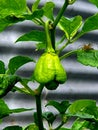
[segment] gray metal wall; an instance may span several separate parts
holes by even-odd
[[[51,91],[44,90],[43,97],[43,105],[50,99],[62,101],[60,100],[68,100],[72,101],[78,99],[85,99],[83,98],[89,99],[93,99],[98,100],[98,71],[96,68],[88,67],[82,65],[76,61],[76,57],[74,56],[70,56],[72,57],[68,58],[62,62],[68,74],[68,80],[66,84],[62,85],[56,90],[51,92]],[[4,32],[0,33],[0,60],[3,60],[5,63],[7,65],[10,58],[17,55],[27,55],[31,56],[35,58],[38,58],[39,54],[43,52],[38,53],[35,49],[33,42],[26,42],[22,43],[22,42],[16,44],[14,43],[15,41],[20,35],[30,31],[33,29],[37,29],[36,28],[31,22],[26,21],[22,23],[23,24],[19,23],[12,27],[7,28]],[[95,6],[91,4],[86,0],[77,0],[77,2],[71,6],[68,7],[67,12],[63,14],[68,17],[73,17],[77,15],[82,15],[84,20],[88,17],[92,15],[96,12],[98,12],[98,10]],[[9,93],[4,99],[5,99],[10,108],[25,107],[31,108],[32,106],[35,107],[34,98],[33,98],[29,96],[17,93],[14,95],[13,93]],[[1,129],[7,125],[16,125],[18,124],[26,126],[28,123],[32,123],[32,119],[33,119],[31,111],[26,113],[24,113],[16,115],[15,114],[5,118],[3,122],[0,126],[0,130]],[[94,32],[89,33],[81,38],[73,45],[67,46],[69,47],[65,50],[65,52],[69,50],[75,49],[79,47],[82,47],[83,44],[92,43],[93,46],[98,49],[97,45],[98,37],[98,31],[94,31]],[[29,63],[31,64],[25,65],[23,68],[22,67],[18,73],[19,74],[26,77],[30,76],[34,67],[34,63]],[[61,0],[54,0],[52,1],[56,1],[55,15],[57,14],[63,3],[63,1]],[[59,39],[61,35],[61,31],[57,31],[57,39]],[[28,0],[28,4],[31,8],[31,3],[35,0]],[[48,0],[41,0],[41,5]],[[31,87],[35,87],[35,85],[30,83]],[[43,108],[46,112],[48,109]]]

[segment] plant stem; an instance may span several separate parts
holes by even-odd
[[[76,41],[82,36],[83,36],[83,33],[79,33],[75,38],[71,40],[71,44],[72,43]]]
[[[29,91],[32,96],[36,95],[35,94],[33,90],[23,81],[19,82]]]
[[[35,90],[36,106],[37,114],[38,125],[39,129],[40,130],[44,130],[43,122],[42,115],[42,110],[41,99],[41,95],[44,85],[40,84],[40,87],[39,85],[38,89]]]
[[[50,32],[51,34],[51,40],[54,51],[55,49],[55,31],[56,27],[64,12],[68,5],[68,0],[65,0],[63,7],[61,9],[58,14],[56,18],[51,26]]]
[[[44,130],[43,122],[42,115],[41,101],[41,94],[35,96],[36,100],[36,106],[37,114],[38,124],[39,130]]]
[[[51,40],[52,46],[55,51],[55,29],[53,27],[51,30],[50,28]]]
[[[20,92],[23,93],[30,95],[32,94],[30,92],[26,90],[26,91],[23,89],[15,86],[15,88],[14,86],[15,90]]]
[[[67,53],[60,57],[60,61],[61,60],[68,57],[73,54],[77,53],[78,50],[75,50],[71,51]]]
[[[53,28],[55,28],[57,25],[63,14],[68,5],[68,0],[65,0],[63,7],[62,7],[57,16],[53,24]]]
[[[40,17],[40,19],[39,19],[44,27],[45,23]]]
[[[42,19],[38,19],[36,18],[31,20],[33,21],[33,22],[39,25],[45,26],[43,25],[45,24]]]

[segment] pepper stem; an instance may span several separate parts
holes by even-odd
[[[53,49],[51,40],[49,30],[49,22],[51,21],[46,21],[45,26],[46,39],[47,40],[46,45],[46,51],[49,52],[55,52],[55,50]]]

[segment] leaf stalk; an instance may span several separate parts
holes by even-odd
[[[60,61],[61,60],[70,56],[73,54],[76,54],[78,50],[73,50],[69,52],[60,57]]]

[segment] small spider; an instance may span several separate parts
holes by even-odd
[[[93,50],[93,49],[90,43],[88,44],[86,44],[81,48],[85,51]]]

